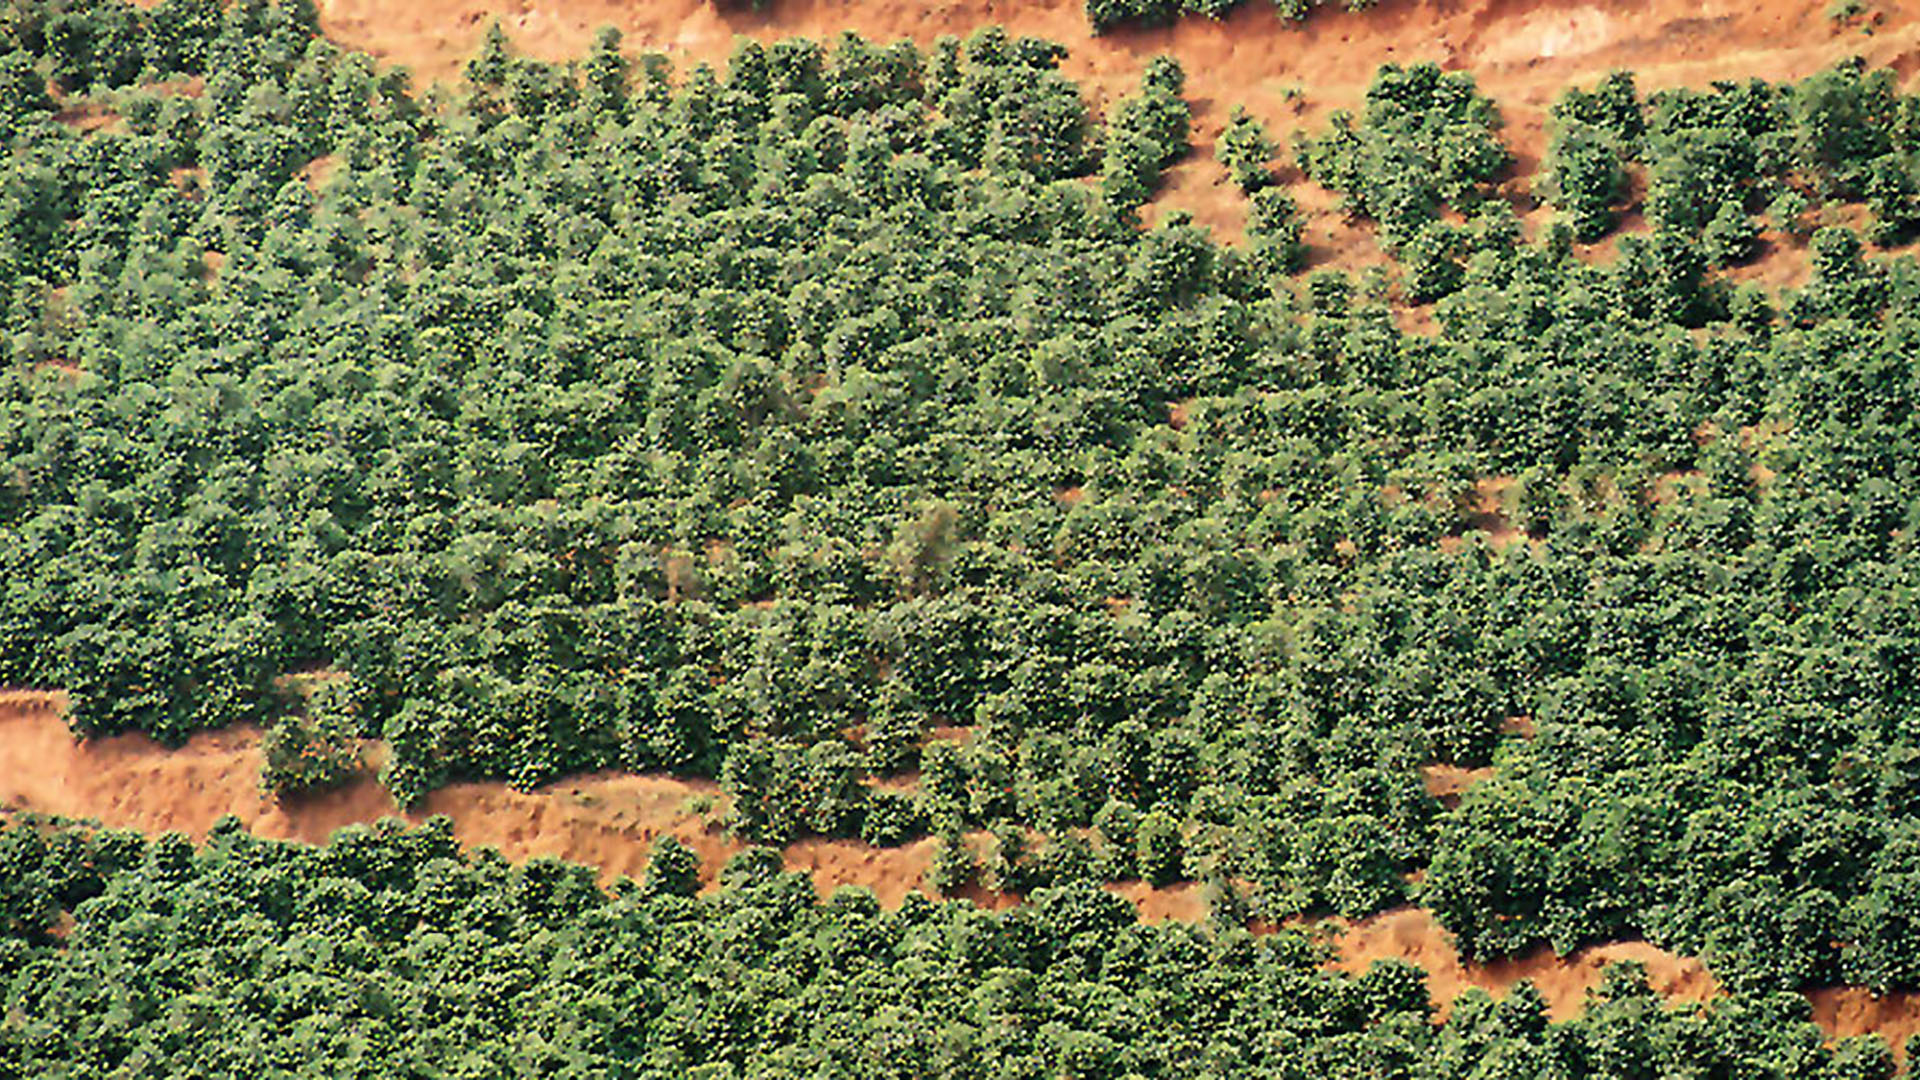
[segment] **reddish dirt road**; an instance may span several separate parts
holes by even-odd
[[[431,794],[414,813],[404,815],[371,777],[319,798],[281,804],[260,792],[258,733],[245,728],[201,735],[172,751],[138,734],[76,742],[63,722],[60,695],[0,691],[0,808],[86,819],[154,834],[175,830],[200,838],[221,815],[233,814],[260,835],[318,843],[342,826],[399,816],[418,821],[433,813],[448,815],[462,844],[495,848],[514,861],[547,854],[599,868],[604,881],[641,874],[654,838],[671,833],[699,854],[706,883],[740,846],[687,807],[690,798],[716,794],[711,784],[668,777],[601,774],[577,777],[528,794],[490,783],[457,783]],[[1432,998],[1442,1011],[1469,986],[1502,995],[1521,979],[1533,980],[1559,1020],[1577,1014],[1606,963],[1633,959],[1647,966],[1652,986],[1673,1001],[1703,1001],[1718,989],[1699,961],[1670,954],[1644,943],[1618,943],[1585,948],[1564,959],[1543,951],[1487,965],[1464,963],[1428,911],[1404,908],[1354,922],[1336,920],[1336,968],[1358,972],[1377,959],[1402,959],[1426,969]],[[889,908],[920,886],[935,846],[930,838],[897,848],[876,848],[854,841],[807,839],[786,847],[786,867],[810,874],[823,895],[845,884],[867,887]],[[1907,994],[1878,999],[1851,987],[1810,992],[1816,1019],[1834,1036],[1884,1031],[1898,1048],[1920,1025],[1920,1004]],[[1151,922],[1205,919],[1207,907],[1199,886],[1187,884],[1158,889],[1130,881],[1111,886]],[[967,895],[984,906],[1003,907],[1014,898],[978,891]]]
[[[1170,27],[1091,33],[1080,0],[946,0],[940,3],[843,0],[771,0],[758,12],[748,3],[689,0],[317,0],[324,30],[337,42],[411,69],[420,81],[456,79],[490,23],[498,20],[518,50],[553,62],[581,57],[600,26],[618,27],[632,52],[663,51],[683,67],[702,62],[722,68],[737,35],[767,40],[801,35],[828,43],[847,29],[879,42],[909,38],[925,47],[944,34],[964,37],[989,24],[1061,42],[1071,51],[1063,68],[1099,104],[1133,91],[1147,58],[1165,52],[1182,60],[1195,113],[1198,153],[1171,169],[1154,210],[1185,209],[1224,240],[1241,235],[1246,205],[1209,152],[1233,104],[1244,104],[1285,145],[1294,130],[1321,128],[1332,109],[1356,107],[1379,64],[1430,61],[1471,72],[1503,109],[1522,190],[1545,146],[1545,110],[1566,85],[1592,83],[1612,69],[1631,69],[1644,91],[1725,80],[1800,78],[1852,54],[1909,77],[1920,64],[1920,29],[1905,0],[1869,3],[1866,18],[1843,25],[1828,20],[1824,0],[1669,0],[1569,3],[1546,0],[1384,0],[1372,10],[1351,14],[1332,4],[1298,25],[1280,20],[1267,3],[1249,0],[1222,21],[1187,16]],[[1329,200],[1301,191],[1317,263],[1361,266],[1373,260],[1370,240],[1342,225]]]

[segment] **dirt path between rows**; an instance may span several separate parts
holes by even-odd
[[[1546,107],[1570,84],[1590,84],[1612,69],[1633,69],[1643,91],[1728,80],[1801,78],[1850,55],[1893,68],[1903,80],[1920,67],[1920,27],[1905,0],[1868,0],[1862,17],[1841,25],[1827,18],[1825,0],[1669,0],[1569,3],[1544,0],[1388,0],[1357,14],[1332,5],[1299,24],[1285,22],[1262,0],[1249,0],[1221,21],[1189,16],[1166,28],[1124,28],[1093,36],[1079,0],[900,0],[768,0],[760,12],[743,0],[317,0],[324,31],[335,41],[412,70],[420,82],[456,79],[489,25],[497,19],[519,51],[544,60],[581,58],[600,26],[618,27],[630,52],[665,52],[684,68],[700,62],[722,68],[737,35],[768,41],[798,35],[829,43],[847,29],[877,41],[909,39],[925,47],[943,35],[963,37],[990,24],[1060,42],[1071,51],[1062,68],[1100,105],[1134,91],[1147,58],[1165,52],[1182,60],[1195,113],[1196,154],[1171,168],[1150,216],[1181,208],[1226,241],[1242,235],[1246,205],[1211,156],[1211,145],[1234,104],[1244,104],[1285,146],[1296,129],[1321,129],[1332,109],[1356,107],[1379,64],[1429,61],[1471,72],[1502,108],[1522,187],[1544,152]],[[1330,197],[1303,187],[1309,241],[1318,265],[1359,266],[1378,261],[1369,235],[1343,222]]]
[[[220,816],[232,814],[261,836],[321,843],[337,828],[398,816],[417,822],[437,813],[449,816],[462,844],[494,848],[513,861],[546,854],[599,868],[603,881],[640,876],[655,837],[670,833],[698,853],[709,888],[722,863],[741,847],[688,806],[690,799],[717,793],[710,783],[667,777],[604,773],[573,778],[529,794],[491,783],[456,783],[431,794],[415,812],[404,815],[371,777],[320,797],[283,805],[259,791],[259,733],[244,728],[200,735],[171,751],[139,734],[77,742],[65,726],[59,694],[0,691],[0,808],[85,819],[153,834],[176,830],[200,839]],[[1608,962],[1631,959],[1646,964],[1652,986],[1673,1001],[1703,1001],[1718,990],[1702,964],[1640,942],[1592,946],[1563,959],[1544,951],[1486,965],[1464,963],[1429,912],[1405,908],[1358,921],[1330,920],[1337,933],[1335,967],[1356,973],[1379,959],[1403,959],[1427,970],[1432,997],[1442,1011],[1470,986],[1501,995],[1522,979],[1534,981],[1557,1020],[1576,1015]],[[857,841],[810,839],[788,845],[786,867],[810,874],[823,895],[843,885],[865,886],[888,908],[919,888],[935,846],[930,838],[896,848],[876,848]],[[1856,988],[1812,991],[1815,1017],[1834,1036],[1882,1031],[1898,1050],[1920,1025],[1920,1001],[1910,994],[1877,999]],[[1199,921],[1207,912],[1199,887],[1189,884],[1160,889],[1129,881],[1111,888],[1137,905],[1144,921]],[[984,906],[1003,907],[1013,898],[975,891],[968,896]]]

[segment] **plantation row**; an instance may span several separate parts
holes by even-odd
[[[200,851],[180,839],[0,826],[0,1076],[621,1077],[762,1080],[795,1077],[1197,1078],[1447,1080],[1503,1076],[1615,1080],[1652,1076],[1735,1076],[1889,1080],[1895,1066],[1885,1043],[1867,1036],[1825,1046],[1804,999],[1792,994],[1746,996],[1670,1012],[1632,964],[1615,966],[1581,1019],[1549,1024],[1542,997],[1526,982],[1498,1001],[1471,989],[1436,1026],[1419,969],[1391,961],[1353,978],[1322,969],[1323,949],[1293,930],[1257,938],[1240,929],[1138,924],[1127,901],[1084,885],[1036,892],[1030,905],[999,915],[911,894],[897,911],[883,912],[865,890],[845,889],[821,903],[805,875],[782,873],[776,853],[753,848],[728,863],[718,895],[694,897],[683,848],[657,852],[645,881],[599,892],[589,870],[544,859],[513,867],[491,854],[463,855],[442,820],[415,831],[346,829],[323,849],[266,842],[222,826]],[[64,911],[63,938],[48,934]]]
[[[1180,69],[1164,58],[1102,119],[1057,72],[1058,46],[987,31],[960,45],[743,43],[725,74],[624,55],[610,33],[577,66],[534,64],[491,37],[459,94],[428,95],[317,38],[310,7],[169,0],[152,10],[11,5],[0,19],[0,343],[0,683],[67,688],[80,734],[141,730],[170,741],[241,721],[268,725],[270,783],[292,789],[339,779],[362,735],[391,746],[384,780],[404,803],[456,777],[534,784],[602,767],[718,775],[745,838],[946,836],[941,876],[1041,887],[1128,876],[1205,880],[1249,916],[1428,904],[1473,957],[1635,934],[1707,959],[1728,985],[1919,987],[1920,739],[1915,730],[1915,270],[1821,217],[1862,202],[1882,243],[1910,230],[1917,109],[1884,75],[1846,65],[1791,87],[1754,83],[1640,97],[1624,76],[1562,100],[1544,186],[1566,219],[1531,243],[1497,189],[1508,163],[1496,109],[1463,74],[1383,68],[1363,107],[1292,149],[1304,172],[1375,223],[1391,272],[1300,275],[1299,220],[1250,119],[1220,149],[1255,224],[1246,247],[1219,247],[1177,213],[1144,230],[1137,211],[1189,143]],[[1718,267],[1748,255],[1762,216],[1813,277],[1785,294],[1731,283]],[[1652,226],[1595,267],[1571,251],[1608,228],[1639,173]],[[1427,795],[1420,766],[1496,766],[1453,810]],[[120,117],[85,135],[57,121],[48,85]],[[1437,334],[1402,333],[1390,305],[1432,301]],[[957,837],[979,827],[999,836],[988,866],[968,866]],[[875,794],[867,781],[919,768],[914,795]],[[1522,540],[1490,543],[1490,489]]]

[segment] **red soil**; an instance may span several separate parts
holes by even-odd
[[[1920,1033],[1920,993],[1896,993],[1877,997],[1860,987],[1832,987],[1811,990],[1806,993],[1812,1004],[1814,1021],[1833,1038],[1878,1034],[1890,1043],[1898,1060],[1907,1061],[1907,1040]]]
[[[1427,793],[1449,807],[1456,805],[1461,795],[1470,787],[1492,776],[1494,770],[1490,767],[1470,768],[1445,764],[1428,764],[1421,769]]]
[[[243,728],[197,736],[173,751],[139,735],[75,741],[64,722],[60,694],[0,691],[0,810],[33,811],[155,833],[176,830],[200,839],[220,816],[233,814],[260,835],[318,843],[343,826],[395,816],[417,821],[435,813],[448,815],[462,844],[495,848],[514,861],[544,854],[599,867],[603,881],[641,874],[654,837],[671,833],[698,853],[710,889],[721,864],[740,847],[687,805],[696,797],[718,795],[710,782],[608,773],[576,777],[528,794],[491,783],[461,783],[433,792],[414,813],[402,814],[371,776],[318,798],[279,803],[259,791],[259,733]],[[1482,966],[1463,962],[1429,912],[1411,907],[1356,921],[1326,920],[1337,935],[1335,969],[1360,972],[1377,959],[1405,959],[1427,971],[1431,995],[1442,1013],[1469,986],[1502,995],[1522,978],[1534,981],[1557,1019],[1576,1015],[1607,962],[1632,959],[1647,965],[1653,987],[1672,1001],[1701,1001],[1718,990],[1701,963],[1636,941],[1590,947],[1562,960],[1545,950]],[[867,887],[889,908],[921,886],[937,842],[929,838],[893,849],[815,837],[786,847],[785,866],[811,875],[822,894],[844,885]],[[1855,987],[1811,990],[1815,1019],[1835,1037],[1879,1031],[1899,1046],[1920,1027],[1920,995],[1876,998]],[[1112,884],[1109,890],[1133,902],[1146,922],[1199,921],[1208,913],[1201,886],[1190,883],[1157,889],[1135,881]],[[1428,782],[1451,793],[1476,780],[1479,770],[1429,770]],[[989,909],[1004,909],[1020,898],[975,887],[960,894]]]
[[[670,832],[698,853],[708,881],[736,846],[684,806],[692,796],[717,794],[714,784],[665,777],[599,774],[574,778],[535,793],[518,793],[500,784],[457,783],[428,795],[414,813],[403,814],[371,775],[319,797],[279,802],[260,791],[259,733],[243,728],[199,735],[172,751],[139,734],[75,741],[60,716],[58,695],[17,692],[0,695],[0,805],[152,832],[179,831],[199,839],[220,816],[233,814],[259,835],[319,843],[340,827],[395,815],[417,821],[434,814],[449,815],[463,844],[494,847],[513,860],[548,854],[600,867],[605,879],[640,874],[655,836]]]
[[[840,0],[770,0],[765,11],[702,0],[448,0],[318,0],[323,27],[331,38],[391,64],[407,65],[422,81],[456,79],[490,23],[498,19],[518,50],[556,62],[583,56],[599,26],[618,26],[630,51],[662,51],[683,64],[723,66],[737,35],[766,40],[798,35],[828,42],[850,28],[876,41],[911,39],[925,46],[944,34],[963,37],[988,24],[1059,41],[1071,51],[1062,68],[1100,104],[1133,91],[1146,58],[1165,52],[1182,60],[1195,113],[1196,154],[1173,168],[1149,218],[1182,208],[1225,241],[1240,236],[1246,204],[1211,157],[1211,146],[1233,104],[1244,104],[1284,146],[1297,130],[1318,130],[1333,109],[1356,107],[1379,64],[1430,61],[1469,71],[1502,106],[1519,178],[1512,193],[1527,210],[1526,181],[1545,150],[1545,110],[1566,85],[1591,83],[1614,68],[1633,69],[1643,90],[1706,85],[1715,79],[1794,79],[1855,54],[1907,76],[1920,66],[1920,31],[1902,2],[1874,3],[1879,25],[1831,23],[1819,2],[1696,0],[1572,4],[1550,0],[1391,0],[1360,14],[1325,8],[1300,25],[1284,22],[1266,4],[1251,0],[1220,21],[1188,17],[1169,27],[1091,34],[1080,0],[957,0],[879,4]],[[1344,222],[1332,198],[1301,184],[1313,265],[1353,268],[1379,261],[1369,230]],[[1779,271],[1765,258],[1745,275],[1771,281],[1794,281],[1805,256],[1789,246]]]
[[[1205,919],[1208,913],[1208,905],[1202,894],[1202,887],[1196,883],[1183,883],[1157,889],[1139,880],[1109,884],[1110,891],[1131,901],[1136,905],[1142,921],[1152,923],[1171,921],[1196,922]]]
[[[1671,1001],[1704,1001],[1719,989],[1699,960],[1674,956],[1644,942],[1613,943],[1582,949],[1563,959],[1543,949],[1509,960],[1482,965],[1464,963],[1430,913],[1421,909],[1397,909],[1355,922],[1331,920],[1339,929],[1337,969],[1352,972],[1363,971],[1376,960],[1397,959],[1412,962],[1427,971],[1430,995],[1443,1016],[1452,1000],[1474,986],[1501,997],[1521,979],[1530,979],[1543,995],[1554,1019],[1566,1019],[1579,1014],[1588,992],[1598,986],[1604,966],[1627,959],[1645,964],[1651,986]]]

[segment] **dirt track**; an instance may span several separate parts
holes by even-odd
[[[1903,80],[1920,67],[1920,27],[1903,2],[1871,2],[1880,24],[1837,26],[1826,18],[1824,0],[1664,0],[1572,4],[1533,0],[1382,0],[1374,10],[1350,14],[1334,4],[1301,24],[1284,23],[1262,0],[1249,0],[1221,22],[1188,16],[1172,27],[1091,34],[1079,0],[907,0],[885,3],[844,0],[770,0],[762,13],[743,0],[439,0],[317,0],[324,29],[336,41],[412,70],[420,81],[455,79],[492,21],[498,19],[518,50],[556,62],[583,56],[599,26],[621,28],[630,52],[664,51],[684,67],[701,61],[721,68],[740,34],[767,41],[798,35],[829,42],[849,28],[873,40],[911,39],[925,46],[944,34],[963,37],[988,24],[1061,42],[1071,51],[1063,69],[1099,103],[1132,92],[1147,58],[1168,51],[1184,63],[1200,151],[1170,170],[1153,212],[1183,208],[1225,240],[1242,233],[1246,204],[1211,157],[1211,144],[1233,104],[1242,104],[1264,121],[1283,146],[1298,128],[1319,129],[1332,109],[1356,107],[1379,64],[1430,61],[1469,71],[1502,106],[1522,188],[1545,147],[1545,110],[1567,84],[1590,84],[1612,69],[1632,69],[1643,91],[1728,80],[1800,78],[1851,54],[1896,70]],[[1367,234],[1340,223],[1331,199],[1301,190],[1317,264],[1361,266],[1375,259]]]
[[[319,798],[282,805],[260,793],[258,733],[244,728],[203,735],[172,751],[136,734],[78,743],[67,732],[57,695],[0,691],[0,807],[97,821],[154,834],[175,830],[200,838],[221,815],[233,814],[261,835],[318,843],[342,826],[396,816],[448,815],[462,843],[495,848],[513,860],[550,855],[598,867],[604,880],[640,875],[655,836],[671,833],[699,853],[707,883],[738,846],[687,808],[689,797],[715,793],[711,785],[666,777],[599,774],[571,779],[529,794],[488,783],[459,783],[432,793],[413,814],[403,815],[372,778]],[[1646,964],[1653,987],[1674,1001],[1699,1001],[1717,990],[1700,961],[1674,956],[1645,943],[1616,943],[1584,949],[1563,960],[1545,951],[1487,965],[1465,964],[1427,911],[1405,908],[1355,922],[1338,921],[1337,968],[1359,972],[1376,959],[1405,959],[1428,971],[1431,994],[1442,1010],[1469,986],[1503,994],[1522,978],[1534,981],[1557,1019],[1576,1015],[1605,964],[1626,958]],[[855,842],[809,839],[785,848],[787,868],[810,873],[823,895],[842,885],[865,885],[889,908],[918,887],[933,854],[931,839],[888,850]],[[1821,1026],[1837,1035],[1885,1031],[1899,1048],[1920,1025],[1920,1002],[1905,994],[1877,1000],[1851,987],[1810,993]],[[1203,919],[1207,905],[1194,884],[1155,889],[1130,881],[1112,889],[1133,902],[1147,921]],[[1013,898],[976,891],[968,895],[983,906],[1002,907]]]

